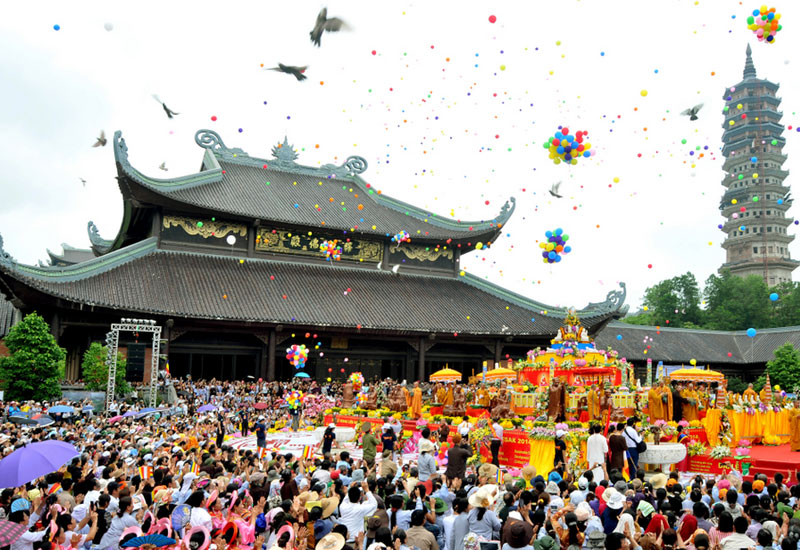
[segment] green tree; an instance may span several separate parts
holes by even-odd
[[[771,386],[774,388],[777,384],[783,390],[791,392],[800,386],[800,351],[794,348],[791,342],[786,342],[785,344],[774,350],[775,359],[767,362],[765,372],[769,374]],[[753,386],[758,390],[762,389],[766,379],[763,374]]]
[[[740,378],[736,377],[728,377],[727,390],[731,392],[740,394],[744,392],[749,385]]]
[[[0,374],[4,383],[5,400],[28,400],[43,401],[61,397],[58,369],[59,362],[64,360],[66,353],[64,349],[58,346],[55,339],[50,332],[50,328],[41,316],[32,312],[11,329],[5,339],[10,355],[0,359]]]
[[[108,376],[108,367],[105,362],[107,357],[107,346],[103,346],[98,342],[93,342],[83,355],[82,368],[83,377],[87,389],[93,391],[103,391],[107,388]],[[119,395],[126,394],[132,390],[125,378],[126,374],[126,359],[118,353],[117,356],[117,365],[115,381],[115,393]]]
[[[776,302],[769,301],[773,310],[773,326],[779,327],[800,325],[800,284],[793,282],[784,282],[770,289],[770,293],[776,293],[779,298]]]
[[[731,275],[726,269],[720,276],[712,275],[707,279],[704,292],[707,306],[705,328],[717,330],[743,330],[751,327],[756,328],[772,327],[773,310],[769,298],[770,293],[761,276],[753,275],[743,278]]]
[[[687,273],[660,282],[653,286],[646,289],[643,305],[647,308],[647,311],[624,319],[626,323],[641,325],[667,325],[672,327],[701,326],[703,319],[703,312],[700,306],[700,299],[701,293],[696,279],[692,273]]]

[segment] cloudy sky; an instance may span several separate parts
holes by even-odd
[[[370,162],[365,178],[385,193],[443,215],[465,220],[492,219],[511,195],[517,198],[517,211],[494,246],[463,258],[464,269],[548,304],[579,307],[601,299],[621,281],[627,282],[631,307],[636,310],[646,286],[690,270],[702,281],[724,261],[718,206],[723,189],[721,147],[723,93],[741,80],[746,44],[751,41],[758,75],[780,83],[789,159],[784,168],[800,163],[799,102],[800,5],[793,1],[777,6],[785,26],[774,45],[757,42],[745,22],[754,5],[726,0],[564,0],[560,2],[394,2],[331,1],[328,15],[345,18],[351,30],[323,36],[321,49],[314,48],[307,37],[322,4],[308,1],[171,2],[17,2],[0,20],[0,228],[6,250],[19,260],[33,264],[64,243],[87,248],[86,223],[95,220],[106,239],[115,236],[123,213],[111,147],[90,148],[100,130],[124,132],[133,165],[153,177],[164,177],[158,166],[165,161],[171,177],[196,172],[203,156],[192,137],[199,128],[215,129],[230,147],[240,147],[253,156],[269,156],[269,149],[286,135],[300,153],[299,163],[316,166],[359,154]],[[561,126],[586,131],[597,155],[574,166],[554,165],[541,145]],[[573,250],[558,266],[542,264],[538,246],[546,231],[560,227],[569,235]],[[262,69],[278,63],[309,66],[306,81]],[[701,101],[705,105],[696,123],[678,115],[680,111]],[[157,94],[180,115],[170,121],[151,95]],[[551,199],[546,189],[561,179],[564,199]],[[797,242],[792,244],[792,257],[800,256]]]

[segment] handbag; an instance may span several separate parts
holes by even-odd
[[[647,444],[642,440],[637,443],[636,448],[638,453],[644,453],[647,449]]]

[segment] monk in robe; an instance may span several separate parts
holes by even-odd
[[[444,396],[443,400],[441,402],[444,406],[448,406],[453,404],[454,397],[453,394],[453,387],[451,384],[447,384],[445,389]]]
[[[490,397],[488,392],[485,387],[481,386],[477,391],[477,404],[483,407],[490,407]]]
[[[648,414],[650,423],[654,424],[656,420],[662,419],[664,415],[663,410],[662,394],[660,386],[652,386],[648,392]]]
[[[402,389],[406,404],[406,409],[410,409],[411,407],[411,396],[409,391],[405,385],[404,386],[403,384]]]
[[[443,404],[446,392],[446,391],[442,384],[437,383],[435,388],[435,392],[436,402],[437,403]]]
[[[565,387],[555,378],[551,383],[549,390],[548,413],[548,417],[556,422],[563,421],[566,410],[566,396]]]
[[[587,403],[588,421],[601,420],[600,398],[600,394],[596,385],[592,385],[590,390],[587,395]]]
[[[684,401],[683,413],[684,419],[690,422],[695,420],[699,420],[699,412],[698,408],[699,402],[699,396],[692,383],[690,382],[685,389],[681,392],[681,396]]]
[[[420,418],[422,415],[422,391],[419,385],[418,381],[414,383],[413,394],[411,398],[411,414],[412,418]]]
[[[795,452],[800,451],[800,407],[800,401],[795,402],[795,408],[791,410],[789,424],[790,446],[790,450]]]
[[[673,416],[673,394],[668,384],[663,379],[660,383],[659,390],[662,406],[662,414],[661,419],[667,422],[671,421]]]
[[[759,397],[753,388],[753,383],[748,384],[748,388],[743,392],[743,396],[746,402],[754,401]]]
[[[768,399],[768,396],[766,392],[766,387],[759,392],[759,396],[761,401],[766,404],[769,404],[771,401],[771,399]]]

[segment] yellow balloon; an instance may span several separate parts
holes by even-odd
[[[641,90],[640,94],[642,97],[646,97],[648,94],[647,90],[643,90],[645,89]]]
[[[779,20],[781,18],[781,14],[780,13],[776,13],[774,17],[775,20]]]
[[[570,161],[572,165],[576,165],[578,161],[576,158],[572,158],[574,159],[570,159],[572,160]]]
[[[763,5],[760,7],[760,11],[763,13],[769,12],[768,11],[768,9],[767,5]]]
[[[589,150],[591,148],[591,144],[588,142],[582,145],[584,145],[584,150]]]
[[[480,250],[481,249],[483,248],[483,244],[482,242],[478,242],[477,244],[476,242],[476,249]]]
[[[696,359],[692,359],[691,358],[690,363],[692,366],[696,366],[697,362]]]
[[[546,258],[543,258],[543,263],[547,264],[548,262]]]
[[[737,109],[742,109],[743,105],[742,107],[742,104],[738,104],[737,107]]]

